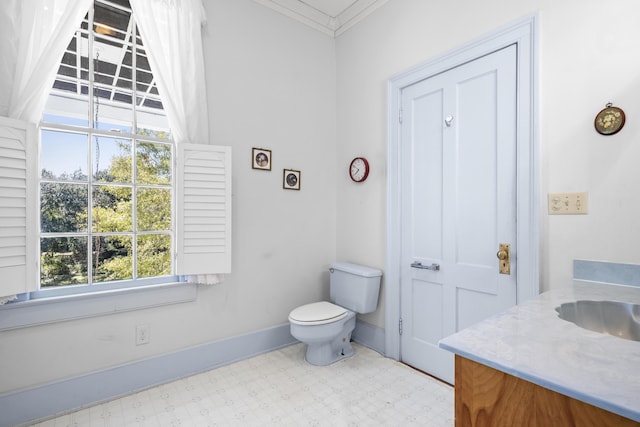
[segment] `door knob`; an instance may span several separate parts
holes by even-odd
[[[496,255],[499,260],[499,266],[500,274],[510,275],[510,245],[507,243],[500,243],[499,249]]]

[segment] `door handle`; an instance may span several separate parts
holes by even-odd
[[[499,249],[496,255],[499,260],[499,266],[500,274],[510,275],[510,244],[506,243],[500,243]]]
[[[424,269],[436,271],[440,270],[440,266],[439,264],[433,263],[430,265],[424,265],[420,262],[415,261],[411,265],[412,268]]]

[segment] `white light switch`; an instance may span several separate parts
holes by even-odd
[[[586,192],[579,192],[577,193],[549,193],[548,198],[548,213],[551,215],[565,215],[588,214],[588,197]]]

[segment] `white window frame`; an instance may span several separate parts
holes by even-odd
[[[28,161],[26,193],[30,194],[27,209],[27,230],[26,259],[21,274],[29,279],[21,280],[17,286],[0,286],[0,296],[14,293],[20,294],[17,301],[0,306],[0,331],[56,322],[104,315],[196,300],[197,285],[185,282],[178,275],[136,280],[137,285],[131,286],[133,281],[113,282],[102,284],[73,286],[69,285],[53,289],[39,289],[40,275],[39,221],[40,213],[39,193],[38,189],[40,185],[38,161],[40,155],[38,142],[40,130],[34,131],[32,126],[20,121],[0,118],[0,128],[15,126],[31,129],[24,140],[25,157]],[[173,211],[174,253],[174,274],[186,275],[205,274],[227,274],[231,272],[231,148],[211,145],[174,144]],[[202,151],[202,156],[216,163],[217,171],[208,175],[204,182],[215,184],[218,192],[214,197],[214,202],[204,194],[194,196],[201,197],[198,215],[223,217],[222,226],[218,222],[213,234],[199,233],[204,236],[189,236],[181,219],[190,216],[182,211],[184,196],[183,188],[191,182],[202,180],[202,174],[193,171],[193,165],[186,167],[180,163],[185,157],[183,149],[190,150],[192,158],[198,158],[198,151]],[[4,236],[0,235],[0,249],[5,245]],[[7,271],[0,264],[0,276]],[[3,195],[0,187],[0,203]],[[73,130],[82,132],[81,127]],[[189,247],[197,247],[193,252]],[[215,244],[209,245],[213,239]]]
[[[166,305],[194,301],[197,296],[197,285],[180,281],[167,281],[163,283],[162,278],[147,279],[142,286],[127,287],[125,283],[92,292],[79,293],[73,291],[82,288],[98,289],[90,286],[69,286],[60,288],[56,295],[32,289],[21,295],[18,301],[0,306],[0,331],[45,324],[105,315]],[[182,218],[190,215],[178,209],[176,233],[178,246],[175,255],[180,261],[176,264],[177,274],[204,274],[206,270],[196,269],[203,266],[220,273],[231,273],[231,148],[226,146],[183,144],[174,157],[176,175],[174,180],[180,208],[184,205],[183,188],[193,181],[222,183],[222,193],[216,197],[216,202],[211,206],[211,200],[202,199],[202,206],[197,208],[203,217],[212,216],[224,218],[223,231],[216,231],[218,243],[210,246],[197,243],[196,246],[207,248],[190,253],[182,248],[193,245],[183,231]],[[181,163],[184,159],[192,158],[207,158],[218,163],[218,169],[213,173],[202,175]],[[39,272],[39,245],[33,245],[23,271]],[[34,206],[31,220],[26,230],[32,237],[39,235],[38,208]],[[28,188],[38,188],[38,167],[31,167],[28,176]],[[35,274],[31,286],[39,283],[39,274]],[[38,145],[33,141],[27,141],[25,147]],[[7,120],[15,125],[19,121]],[[190,156],[178,153],[190,152]],[[7,123],[0,121],[0,127]],[[207,240],[207,233],[202,233]],[[185,271],[184,266],[191,269]],[[207,181],[207,176],[213,179]]]
[[[79,128],[48,123],[42,123],[38,129],[40,135],[43,130],[48,130],[74,133],[87,134],[89,140],[87,144],[93,145],[91,141],[93,136],[116,138],[120,137],[124,139],[135,140],[141,142],[161,143],[171,145],[172,165],[171,200],[171,211],[172,219],[170,232],[172,244],[171,275],[140,279],[135,278],[118,281],[93,283],[91,279],[91,265],[87,265],[88,284],[67,285],[52,287],[39,287],[37,291],[31,292],[30,299],[48,298],[53,296],[79,294],[98,292],[114,289],[130,288],[152,284],[176,282],[180,281],[175,272],[176,246],[177,211],[176,194],[176,173],[177,169],[176,154],[176,144],[171,140],[162,140],[130,134],[113,133],[86,128]],[[87,236],[88,236],[87,251],[89,250],[94,233],[92,231],[91,216],[89,214]],[[81,183],[88,185],[88,193],[92,192],[93,179],[89,176],[87,182]],[[132,168],[137,164],[136,157],[137,153],[133,149],[132,156]],[[130,184],[133,192],[137,189],[136,182]],[[47,181],[38,176],[38,188],[43,181]],[[134,272],[137,263],[135,259],[136,254],[133,252]],[[38,243],[39,255],[41,255],[41,249]],[[87,176],[92,174],[91,170],[87,172]],[[134,231],[133,239],[138,235]],[[41,259],[38,258],[38,265]],[[40,274],[40,267],[37,273]],[[136,228],[135,223],[132,228]]]
[[[113,102],[94,97],[94,89],[104,87],[113,91],[117,89],[115,81],[121,78],[118,74],[119,64],[113,79],[112,86],[96,83],[97,72],[92,53],[98,42],[98,37],[107,37],[97,33],[96,26],[99,21],[95,17],[95,1],[81,27],[86,23],[86,29],[79,31],[87,36],[85,43],[77,31],[71,40],[76,42],[74,56],[82,55],[84,42],[88,51],[88,79],[83,79],[80,74],[80,63],[76,62],[73,67],[78,67],[74,77],[59,76],[55,79],[68,80],[77,88],[75,93],[52,89],[47,105],[58,105],[51,110],[47,109],[38,129],[40,138],[44,130],[87,135],[88,156],[87,161],[87,182],[81,183],[88,185],[88,221],[86,233],[61,233],[87,237],[87,255],[91,254],[94,236],[91,198],[94,182],[91,169],[93,156],[91,152],[94,137],[119,138],[130,140],[133,145],[131,155],[132,174],[130,186],[132,190],[132,201],[136,201],[135,192],[139,185],[135,177],[135,170],[137,163],[137,152],[134,148],[137,142],[146,142],[166,144],[171,146],[172,165],[170,190],[171,194],[171,226],[169,233],[172,243],[171,274],[167,276],[154,277],[149,280],[136,278],[137,257],[135,247],[135,241],[138,234],[135,217],[138,205],[132,205],[133,223],[132,237],[134,248],[132,255],[133,269],[133,278],[115,282],[93,283],[92,262],[87,264],[87,284],[42,287],[42,282],[37,291],[31,293],[30,298],[37,299],[63,295],[81,294],[136,287],[148,284],[177,282],[175,261],[176,245],[176,188],[175,183],[176,161],[176,145],[173,138],[163,139],[136,134],[141,115],[165,117],[164,110],[155,112],[143,106],[143,102],[148,96],[153,84],[152,80],[146,93],[138,91],[138,74],[144,70],[139,69],[136,59],[140,50],[147,50],[144,44],[139,45],[138,31],[133,12],[130,8],[119,8],[124,13],[129,13],[129,23],[121,49],[132,54],[130,89],[124,89],[123,93],[130,93],[131,103]],[[111,110],[121,110],[130,121],[131,133],[114,132],[93,127],[98,123],[97,111],[99,107],[105,107]],[[86,126],[70,126],[46,120],[47,114],[53,113],[61,117],[72,117],[79,113],[72,111],[78,102],[87,119]],[[87,86],[87,94],[81,95],[80,88],[83,84]],[[39,182],[38,189],[45,182],[50,180],[38,177]],[[39,225],[40,239],[46,234],[59,234],[57,233],[43,233]],[[42,151],[39,143],[38,159],[41,159]],[[103,6],[117,7],[107,1]],[[40,257],[43,252],[38,244]]]

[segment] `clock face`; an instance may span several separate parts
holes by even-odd
[[[355,182],[363,182],[368,177],[369,171],[369,165],[366,159],[361,157],[357,157],[352,160],[350,167],[350,175],[351,179]]]

